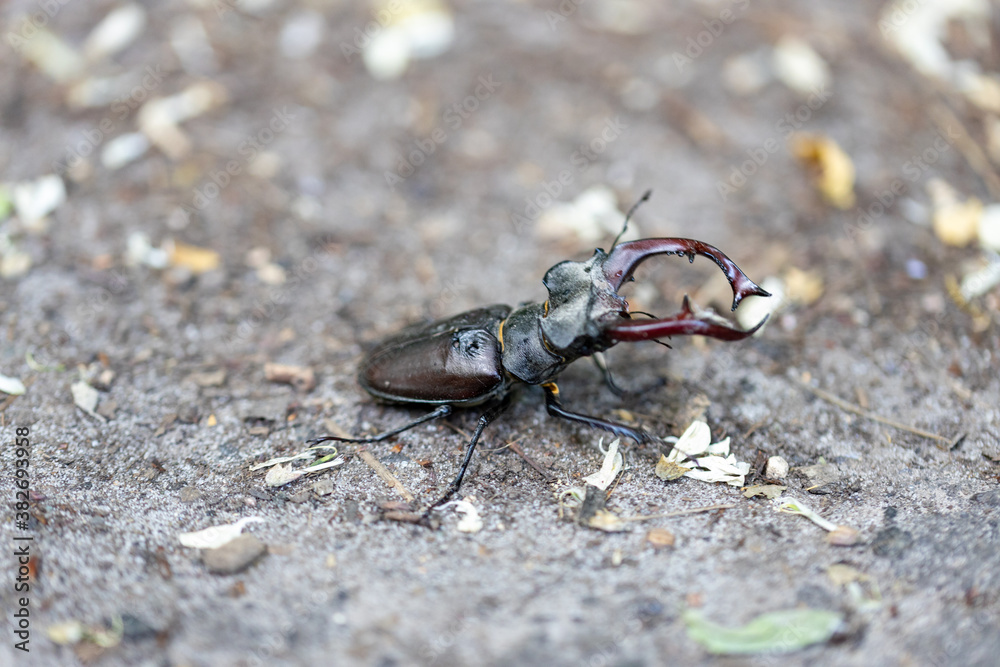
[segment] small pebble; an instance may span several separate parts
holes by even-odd
[[[239,572],[245,569],[267,552],[267,546],[251,533],[239,537],[218,548],[204,551],[202,555],[202,561],[210,572],[218,574],[230,574]]]
[[[906,262],[906,270],[908,277],[914,280],[922,280],[926,278],[928,274],[927,265],[920,260],[915,258],[909,258]]]
[[[186,486],[180,490],[179,495],[181,502],[186,503],[191,503],[200,499],[203,494],[199,489],[193,486]]]
[[[766,465],[765,474],[766,477],[772,479],[782,479],[786,477],[789,471],[789,465],[786,460],[779,456],[771,456],[768,460]]]
[[[652,546],[658,550],[660,549],[674,546],[675,542],[675,537],[672,532],[664,528],[654,528],[647,531],[646,539]]]

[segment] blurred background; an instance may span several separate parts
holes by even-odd
[[[243,493],[242,466],[251,458],[292,451],[329,416],[349,431],[401,421],[407,413],[373,406],[353,380],[364,346],[406,324],[492,303],[542,301],[545,269],[610,245],[628,208],[649,188],[654,196],[636,212],[629,238],[682,235],[717,245],[776,297],[752,300],[730,315],[728,286],[711,261],[647,261],[626,293],[634,309],[670,315],[685,296],[748,327],[770,312],[768,328],[741,347],[696,339],[616,349],[609,355],[623,385],[646,388],[665,375],[669,385],[645,393],[626,406],[676,434],[691,396],[710,395],[712,427],[746,435],[733,448],[747,461],[760,446],[797,464],[875,455],[886,465],[869,498],[893,488],[896,460],[921,460],[940,474],[946,455],[961,463],[948,483],[996,483],[1000,359],[1000,20],[988,0],[793,3],[759,0],[388,1],[195,0],[160,2],[13,0],[0,7],[0,390],[23,397],[4,406],[7,421],[49,415],[36,428],[47,440],[98,443],[61,468],[43,469],[47,485],[72,489],[81,503],[99,491],[77,486],[83,478],[125,475],[177,517],[176,486],[150,486],[163,464],[181,487],[190,463],[221,496]],[[798,382],[814,383],[860,407],[965,442],[949,456],[914,435],[887,436],[869,423],[802,397]],[[546,419],[530,389],[497,430],[496,441],[526,431],[539,441],[589,434]],[[607,415],[611,398],[588,363],[567,372],[564,394],[570,408]],[[893,626],[878,630],[873,651],[893,655],[939,637]],[[263,368],[269,361],[295,365],[312,373],[293,390],[268,383]],[[53,582],[47,599],[55,616],[81,615],[81,604]],[[90,420],[77,411],[68,386],[76,379],[98,390]],[[445,456],[435,439],[414,435],[414,458]],[[403,624],[400,655],[412,654],[427,637]],[[535,453],[584,465],[589,452],[535,449]],[[211,630],[183,622],[179,636],[196,646]],[[361,633],[352,640],[365,659],[381,655]],[[354,593],[374,607],[389,593],[378,588]],[[424,619],[443,633],[451,622],[443,610]],[[63,547],[85,563],[91,547],[69,541]],[[91,582],[125,567],[113,560]],[[500,610],[520,604],[498,592]],[[500,641],[487,655],[512,656]],[[129,590],[115,574],[108,590]]]

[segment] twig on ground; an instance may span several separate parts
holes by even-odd
[[[963,124],[948,106],[940,102],[931,105],[929,109],[931,119],[945,136],[955,136],[955,144],[970,166],[981,178],[994,198],[1000,198],[1000,178],[992,168],[988,157],[979,144],[972,138]],[[951,129],[956,130],[953,135]]]
[[[717,510],[724,510],[736,507],[734,504],[719,504],[715,505],[680,510],[666,513],[628,517],[618,517],[623,521],[642,521],[654,519],[667,518],[691,514],[707,512]]]
[[[369,451],[361,449],[356,452],[359,457],[363,461],[384,481],[398,492],[408,502],[413,502],[415,498],[382,463],[377,460]]]
[[[505,446],[522,458],[525,462],[537,472],[542,475],[546,482],[554,481],[556,477],[547,471],[525,454],[515,439],[515,441],[508,442]]]
[[[964,435],[951,439],[941,435],[901,423],[866,410],[835,395],[811,386],[800,380],[799,384],[818,397],[844,410],[886,425],[895,428],[947,444],[947,446],[936,446],[946,452],[956,445],[963,439]]]

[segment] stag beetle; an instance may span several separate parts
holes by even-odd
[[[642,443],[654,440],[646,431],[604,419],[573,412],[562,407],[554,378],[576,359],[599,353],[619,343],[652,340],[675,335],[702,335],[729,341],[745,339],[758,330],[768,317],[747,331],[731,328],[720,321],[696,317],[685,295],[680,313],[664,318],[634,319],[618,289],[629,279],[639,264],[655,255],[681,255],[693,262],[696,254],[710,258],[723,270],[733,290],[733,311],[747,295],[771,296],[749,278],[721,250],[699,241],[681,238],[654,238],[618,243],[637,207],[652,194],[648,191],[627,213],[622,229],[608,253],[598,247],[588,261],[562,261],[549,269],[542,280],[549,297],[544,303],[528,303],[515,308],[503,304],[468,311],[444,320],[410,326],[377,344],[362,362],[358,379],[362,387],[375,398],[390,403],[436,405],[432,411],[396,429],[366,438],[350,438],[328,435],[308,441],[310,445],[326,441],[379,442],[418,425],[451,414],[453,408],[486,406],[468,445],[458,473],[445,494],[424,513],[446,502],[459,489],[483,430],[509,406],[512,387],[519,382],[543,387],[548,414],[586,424]],[[603,362],[597,364],[612,391],[620,393]]]

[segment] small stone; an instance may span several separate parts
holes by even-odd
[[[216,574],[231,574],[239,572],[245,569],[267,552],[267,546],[252,534],[245,534],[238,537],[219,548],[207,550],[202,554],[202,561],[209,571]]]
[[[180,490],[179,495],[181,502],[188,503],[194,502],[200,499],[203,494],[198,488],[191,486],[186,486]]]
[[[875,555],[892,558],[897,558],[903,555],[909,548],[913,541],[912,534],[906,531],[894,526],[883,529],[875,536],[871,543],[872,551]]]
[[[117,401],[110,400],[100,404],[96,411],[101,416],[108,420],[113,420],[118,407]]]
[[[818,89],[825,89],[831,85],[832,79],[829,67],[824,59],[806,42],[796,36],[784,35],[774,47],[772,66],[776,77],[784,84],[804,96],[812,95]]]
[[[310,489],[306,489],[289,496],[288,501],[294,503],[299,504],[307,502],[310,496]]]
[[[121,614],[122,630],[122,637],[130,641],[139,641],[154,638],[159,632],[143,619],[137,616],[127,613]]]
[[[994,507],[1000,506],[1000,490],[993,490],[976,493],[969,498],[972,502],[979,503]]]
[[[783,479],[787,476],[790,467],[786,460],[779,456],[771,456],[767,461],[765,472],[765,477],[772,479]]]
[[[857,530],[847,526],[838,526],[827,534],[827,543],[834,546],[854,546],[859,540],[859,534]]]
[[[268,381],[290,384],[298,390],[303,392],[307,392],[314,388],[316,383],[314,371],[310,368],[306,367],[271,363],[265,363],[265,376]]]
[[[653,528],[646,533],[646,541],[650,543],[657,550],[674,546],[675,542],[675,537],[672,532],[664,528]]]
[[[333,492],[335,487],[332,479],[321,479],[314,483],[313,488],[313,492],[318,496],[324,496],[329,495]]]
[[[952,186],[942,179],[934,178],[927,183],[927,190],[933,203],[933,214],[932,223],[935,234],[945,244],[962,248],[976,239],[979,223],[984,211],[983,205],[977,198],[971,197],[963,201],[958,193]]]

